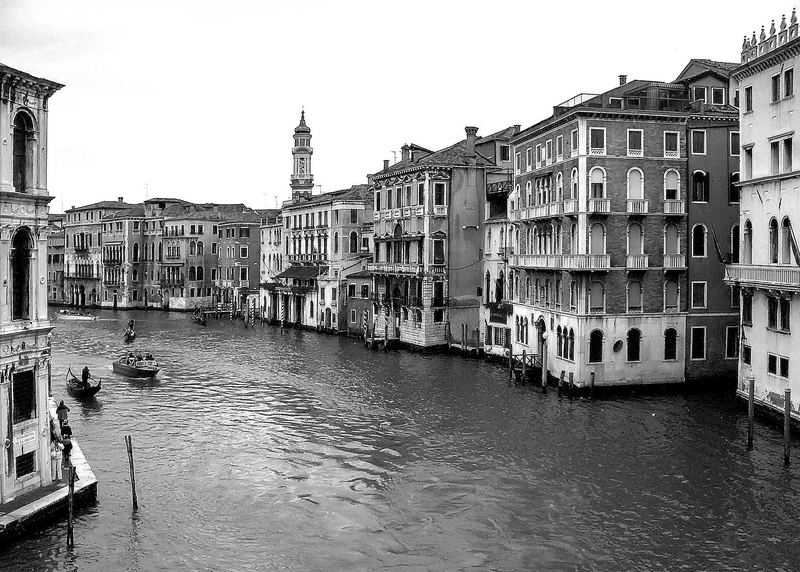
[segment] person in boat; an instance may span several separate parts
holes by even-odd
[[[141,354],[137,354],[136,358],[137,362],[139,362],[143,361],[143,356]]]
[[[65,404],[62,399],[56,409],[56,413],[59,421],[59,425],[62,426],[66,425],[68,421],[68,416],[69,408]]]
[[[88,366],[85,366],[82,371],[82,377],[81,375],[82,384],[85,388],[89,386],[89,382],[90,374]]]
[[[145,358],[146,360],[153,361],[154,359],[151,353],[147,352],[149,353],[146,353]]]
[[[130,352],[127,358],[127,364],[131,366],[135,365],[136,359],[136,358],[132,352]]]

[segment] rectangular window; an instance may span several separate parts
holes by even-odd
[[[571,144],[571,156],[575,156],[578,155],[579,151],[578,135],[578,131],[579,130],[575,129],[571,131],[570,146]]]
[[[212,268],[211,271],[211,280],[216,280],[217,278],[217,270],[216,268]]]
[[[434,245],[434,258],[433,263],[438,265],[445,263],[444,244],[444,240],[434,240],[433,247]]]
[[[241,247],[240,248],[240,258],[247,258],[248,256],[248,247],[244,246],[243,246]]]
[[[691,327],[691,360],[704,360],[706,357],[706,327]]]
[[[421,206],[424,205],[424,183],[419,183],[417,186],[417,195],[418,195],[417,199],[418,203],[417,204]]]
[[[752,178],[752,146],[747,148],[743,148],[744,157],[742,163],[743,174],[744,178]]]
[[[529,170],[532,168],[532,150],[531,148],[527,148],[525,152],[526,164],[526,169]]]
[[[211,254],[217,254],[217,246],[218,246],[216,242],[212,242],[211,245]]]
[[[728,326],[726,329],[726,359],[735,359],[739,357],[739,326]]]
[[[559,161],[563,159],[563,136],[559,135],[556,139],[556,160]]]
[[[552,140],[547,140],[545,144],[545,159],[547,164],[550,164],[552,161]]]
[[[789,376],[789,359],[785,357],[779,357],[779,374],[781,377],[788,378]]]
[[[696,101],[702,101],[703,103],[707,103],[707,88],[700,86],[695,86],[693,89],[693,99]]]
[[[783,76],[784,80],[783,84],[784,92],[784,97],[789,97],[793,95],[793,68],[784,71]]]
[[[792,157],[793,149],[792,138],[790,137],[783,140],[783,165],[782,172],[787,173],[792,171]]]
[[[725,105],[725,89],[720,87],[713,87],[712,90],[712,104],[717,105]]]
[[[351,209],[350,214],[350,223],[353,224],[357,224],[358,222],[358,210],[354,209]],[[409,200],[408,202],[410,205],[410,185],[408,188],[408,196]]]
[[[543,159],[542,150],[542,146],[540,145],[536,145],[535,152],[535,158],[536,166],[537,168],[541,166]]]
[[[36,415],[36,397],[34,373],[32,369],[24,372],[18,372],[13,375],[12,391],[13,395],[13,423],[18,423],[26,420],[33,419]]]
[[[636,129],[629,129],[627,132],[628,139],[627,148],[627,152],[628,156],[632,156],[639,157],[643,156],[643,131]]]
[[[703,281],[696,281],[692,283],[692,308],[706,308],[706,296],[707,282]]]
[[[521,162],[521,154],[522,153],[519,152],[515,153],[515,168],[517,173],[521,172],[521,167],[522,169]]]
[[[445,183],[439,182],[434,182],[434,205],[440,206],[445,205]]]
[[[590,128],[590,154],[595,155],[602,155],[606,153],[605,129],[601,128]]]
[[[780,146],[778,141],[774,141],[770,143],[770,146],[771,174],[778,174],[780,171],[780,152],[779,148]]]
[[[769,374],[777,374],[778,360],[778,356],[772,354],[768,354],[768,359],[767,370]]]
[[[679,132],[664,132],[664,158],[679,158]]]
[[[751,365],[751,346],[744,344],[742,346],[742,360],[744,364]]]
[[[435,323],[439,323],[444,321],[444,310],[442,309],[435,309],[434,312],[433,320]]]
[[[782,298],[779,300],[780,320],[780,328],[782,331],[789,332],[790,330],[790,300]]]
[[[768,314],[767,327],[773,329],[777,329],[778,323],[778,312],[779,306],[778,299],[769,296],[768,301]]]
[[[500,161],[509,161],[510,159],[510,146],[508,145],[500,145]]]
[[[780,73],[771,77],[771,102],[776,102],[780,100]]]
[[[365,284],[361,286],[361,298],[366,299],[369,297],[369,286]]]
[[[740,135],[738,131],[732,131],[730,134],[730,155],[735,156],[740,156]]]
[[[248,268],[246,267],[240,267],[240,280],[247,280],[248,278]]]
[[[350,321],[351,323],[355,323],[356,321],[356,311],[355,309],[351,309],[350,312]]]
[[[747,86],[749,87],[745,87],[744,94],[745,92],[745,105],[744,112],[752,112],[753,110],[752,86]]]
[[[35,451],[31,451],[31,452],[20,455],[15,458],[15,466],[16,478],[18,479],[23,476],[33,473],[35,470]]]
[[[691,135],[691,142],[692,154],[699,155],[706,155],[706,134],[705,130],[692,130]]]

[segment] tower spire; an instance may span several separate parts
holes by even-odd
[[[305,116],[304,107],[301,107],[301,116],[299,125],[294,129],[294,146],[292,151],[293,157],[293,173],[291,179],[292,201],[296,201],[302,198],[311,196],[314,185],[313,180],[313,175],[311,171],[311,157],[313,150],[310,145],[311,136],[311,132],[305,120]]]

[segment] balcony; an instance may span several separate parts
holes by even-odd
[[[369,263],[366,268],[368,272],[380,274],[390,274],[416,276],[420,276],[423,272],[423,265],[421,264],[384,263]]]
[[[183,287],[185,283],[184,278],[163,278],[158,281],[161,287]]]
[[[520,255],[515,255],[511,257],[510,265],[514,267],[528,268],[557,269],[561,268],[562,255],[527,254]]]
[[[500,258],[504,260],[508,260],[509,256],[513,255],[513,247],[507,246],[505,247],[500,247],[499,250],[499,254]]]
[[[429,271],[431,274],[438,275],[444,275],[446,272],[446,268],[444,264],[435,264],[430,266],[429,267]]]
[[[663,203],[663,210],[665,215],[685,215],[685,205],[684,201],[677,199],[666,199]]]
[[[103,284],[106,286],[120,286],[121,283],[119,278],[107,278],[103,280]]]
[[[412,211],[411,207],[403,207],[402,210],[402,216],[403,218],[407,218],[411,216],[412,212]]]
[[[84,254],[88,253],[89,249],[84,245],[80,246],[75,246],[73,249],[76,254]]]
[[[432,208],[434,208],[434,213],[433,211],[434,216],[447,216],[448,214],[448,207],[444,205],[436,205]]]
[[[725,266],[725,280],[727,284],[766,289],[778,289],[786,291],[800,292],[800,267],[779,265],[764,265],[730,264]]]
[[[541,204],[539,205],[534,205],[528,208],[530,214],[529,218],[544,218],[549,216],[549,209],[547,204]]]
[[[565,199],[563,203],[563,214],[570,215],[574,215],[579,212],[578,205],[578,199]]]
[[[610,255],[605,254],[601,255],[595,254],[575,254],[571,255],[561,255],[561,269],[573,271],[588,271],[599,270],[603,271],[608,270],[611,266],[610,259]]]
[[[381,218],[381,213],[378,211],[374,211],[373,214],[373,220],[375,221],[379,221]]]
[[[562,212],[562,202],[555,202],[548,205],[548,215],[552,217],[561,216]]]
[[[627,269],[632,270],[643,270],[648,268],[649,255],[645,254],[640,254],[636,255],[627,255],[626,260],[626,265]]]
[[[686,254],[664,254],[663,267],[666,270],[682,270],[686,268]]]
[[[607,198],[590,198],[589,203],[588,212],[596,214],[609,214],[611,211],[611,200]]]
[[[67,278],[78,279],[82,279],[99,280],[100,276],[91,271],[75,270],[69,272],[65,272],[64,277]]]
[[[645,199],[627,199],[627,214],[648,214],[648,206],[649,202]]]
[[[102,261],[103,265],[108,266],[118,266],[122,264],[122,262],[121,258],[103,258]]]

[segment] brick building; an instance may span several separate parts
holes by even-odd
[[[108,308],[133,308],[145,306],[142,269],[144,225],[144,207],[140,204],[112,211],[102,217],[101,246],[102,250],[101,267],[102,280],[100,306]]]
[[[215,283],[217,290],[217,299],[227,306],[232,306],[234,312],[238,312],[247,307],[247,299],[252,289],[258,289],[260,266],[260,236],[261,214],[255,211],[249,210],[239,213],[228,213],[224,220],[220,221],[218,239],[219,246],[217,279]]]

